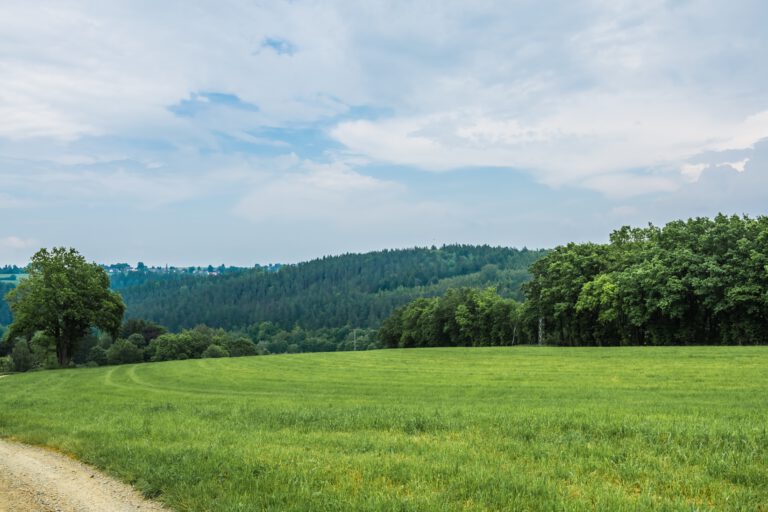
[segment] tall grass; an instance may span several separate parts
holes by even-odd
[[[178,510],[658,510],[768,510],[768,347],[565,348],[497,348],[398,350],[185,361],[16,375],[0,380],[0,435],[57,448],[108,471]]]

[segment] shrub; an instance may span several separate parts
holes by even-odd
[[[13,371],[20,372],[28,371],[36,366],[36,362],[26,339],[20,338],[16,342],[11,354],[12,366]]]
[[[37,331],[29,342],[29,347],[35,362],[35,366],[39,366],[46,369],[51,369],[58,368],[59,364],[56,351],[56,343],[55,339],[47,335],[41,331]]]
[[[231,357],[250,356],[257,354],[257,349],[255,344],[248,338],[242,336],[238,337],[233,337],[228,339],[225,344],[224,347],[228,350]]]
[[[180,334],[176,334],[166,333],[152,340],[149,347],[152,361],[167,361],[174,360],[189,359],[189,347],[190,341],[189,336],[184,333]]]
[[[222,347],[216,344],[212,344],[208,346],[202,354],[202,358],[215,358],[228,357],[229,355],[228,351]]]
[[[88,355],[87,363],[93,363],[98,366],[102,366],[107,364],[108,360],[107,355],[107,351],[102,347],[97,345],[91,348]]]
[[[127,340],[119,339],[106,352],[107,360],[108,364],[126,364],[142,362],[143,360],[143,351]]]

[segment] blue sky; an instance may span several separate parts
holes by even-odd
[[[768,52],[768,4],[762,1],[541,1],[185,2],[5,1],[0,26],[0,263],[25,263],[39,246],[76,246],[89,260],[157,264],[239,264],[300,261],[328,254],[457,242],[546,248],[571,241],[605,241],[613,228],[722,212],[763,216],[768,202]]]

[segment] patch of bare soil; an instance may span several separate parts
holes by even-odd
[[[7,441],[0,439],[0,512],[167,512],[168,509],[146,499],[131,487],[115,480],[86,465],[55,452],[40,448]]]

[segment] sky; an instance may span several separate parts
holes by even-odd
[[[39,247],[74,246],[91,261],[182,265],[291,263],[327,255],[392,248],[463,243],[539,248],[575,241],[605,242],[613,228],[718,214],[765,215],[768,208],[768,3],[763,0],[663,0],[289,1],[4,0],[0,20],[0,264],[25,264]]]

